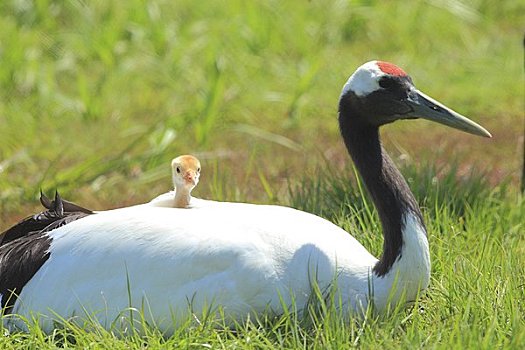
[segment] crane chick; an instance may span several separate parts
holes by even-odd
[[[173,207],[180,208],[185,208],[189,206],[191,198],[191,190],[198,184],[200,175],[201,166],[199,161],[196,157],[189,155],[183,155],[173,159],[171,163],[173,184],[175,189],[175,194],[173,202]]]

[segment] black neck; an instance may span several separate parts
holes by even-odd
[[[382,226],[384,239],[383,254],[372,270],[379,276],[385,275],[400,256],[403,243],[402,229],[404,229],[403,214],[411,212],[417,217],[424,227],[422,216],[416,201],[405,180],[381,145],[378,127],[359,122],[363,119],[350,117],[342,104],[339,113],[340,130],[346,146],[358,170],[378,212]]]

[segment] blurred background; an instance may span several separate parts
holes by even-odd
[[[384,143],[399,166],[417,168],[424,164],[432,164],[437,178],[453,165],[459,177],[476,172],[496,187],[503,182],[518,189],[523,145],[523,25],[525,21],[525,2],[486,0],[368,1],[215,1],[157,0],[101,1],[3,0],[0,9],[0,228],[5,228],[39,207],[38,195],[41,188],[51,194],[57,188],[65,198],[98,210],[145,202],[171,188],[169,160],[180,154],[195,154],[203,164],[202,178],[193,195],[213,199],[287,204],[294,184],[328,171],[353,178],[351,163],[338,133],[337,108],[339,94],[349,75],[362,63],[374,59],[390,61],[406,69],[419,89],[486,127],[494,136],[492,140],[475,137],[424,121],[395,123],[382,129]]]

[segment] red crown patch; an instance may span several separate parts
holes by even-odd
[[[391,63],[382,61],[377,61],[377,65],[381,71],[387,74],[395,76],[407,76],[406,72],[397,66]]]

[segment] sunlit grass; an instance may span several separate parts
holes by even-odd
[[[362,2],[269,2],[221,1],[198,4],[192,1],[135,0],[123,2],[83,1],[7,1],[0,3],[0,49],[2,61],[0,68],[0,201],[3,219],[9,219],[19,206],[35,199],[40,186],[48,190],[58,187],[63,194],[93,206],[105,208],[144,201],[165,190],[169,179],[168,160],[180,153],[197,153],[210,162],[219,161],[221,174],[230,169],[233,183],[244,183],[240,197],[261,202],[268,198],[261,178],[278,187],[274,200],[287,190],[283,177],[314,169],[324,156],[340,165],[346,157],[340,144],[335,119],[338,94],[348,75],[362,62],[376,58],[394,61],[409,70],[418,87],[487,126],[495,136],[492,147],[475,139],[456,136],[447,143],[444,128],[434,127],[429,131],[424,121],[410,124],[417,136],[424,129],[435,150],[437,146],[443,159],[453,144],[463,158],[468,150],[474,163],[491,161],[501,169],[490,174],[497,179],[517,172],[519,160],[516,156],[503,162],[498,155],[515,153],[520,131],[515,120],[521,115],[523,87],[514,80],[522,73],[521,50],[523,5],[519,2],[470,1]],[[417,157],[420,142],[403,136],[408,126],[391,128],[386,142],[400,143],[412,156]],[[249,177],[244,172],[245,163],[255,154],[256,161]],[[276,143],[260,135],[273,135],[288,144]],[[202,185],[198,192],[205,197],[213,193]]]
[[[435,348],[439,349],[460,348],[518,348],[525,344],[525,324],[523,317],[525,310],[525,225],[525,199],[502,189],[492,189],[479,173],[460,179],[454,169],[437,173],[429,166],[417,172],[405,169],[405,173],[417,183],[431,182],[428,188],[414,191],[420,203],[428,203],[422,207],[428,228],[433,271],[430,288],[413,305],[384,316],[369,315],[365,318],[354,318],[342,314],[339,308],[340,300],[332,293],[329,298],[320,290],[314,289],[315,295],[305,312],[299,312],[301,305],[288,305],[282,315],[262,315],[247,322],[232,324],[217,311],[208,317],[196,316],[180,324],[173,334],[164,335],[143,317],[143,311],[132,309],[123,311],[119,320],[109,331],[92,321],[78,323],[65,321],[50,335],[44,334],[39,327],[29,324],[29,332],[16,332],[0,339],[0,348],[12,348],[18,346],[42,348],[96,345],[103,348],[164,348],[168,346],[196,348],[282,348],[337,349],[354,347],[377,348]],[[379,254],[382,244],[377,214],[352,178],[330,173],[318,173],[305,175],[305,180],[290,187],[291,205],[308,209],[332,220],[349,231],[375,254]],[[130,318],[139,331],[135,332],[128,327]],[[441,188],[447,187],[454,191],[441,193]],[[312,208],[306,197],[317,203]]]
[[[416,307],[390,317],[345,323],[333,310],[305,325],[292,312],[282,318],[217,329],[216,324],[196,325],[192,323],[165,340],[153,328],[149,334],[124,339],[100,329],[89,334],[70,324],[48,336],[37,329],[0,338],[0,348],[48,348],[77,346],[109,348],[232,348],[415,348],[518,348],[525,343],[524,314],[525,203],[514,191],[519,170],[523,104],[523,57],[522,46],[525,5],[518,1],[253,1],[227,0],[208,2],[155,0],[101,1],[8,0],[0,2],[0,214],[0,230],[38,208],[38,191],[58,189],[63,196],[97,210],[144,202],[170,189],[169,161],[178,154],[194,153],[203,161],[203,175],[194,195],[211,199],[286,204],[318,214],[347,229],[377,256],[382,246],[376,214],[356,180],[338,133],[336,119],[338,94],[349,74],[364,61],[379,58],[397,63],[409,72],[419,88],[487,127],[494,135],[493,140],[478,139],[421,121],[399,123],[385,127],[382,140],[402,169],[422,208],[429,230],[433,268],[432,285]]]

